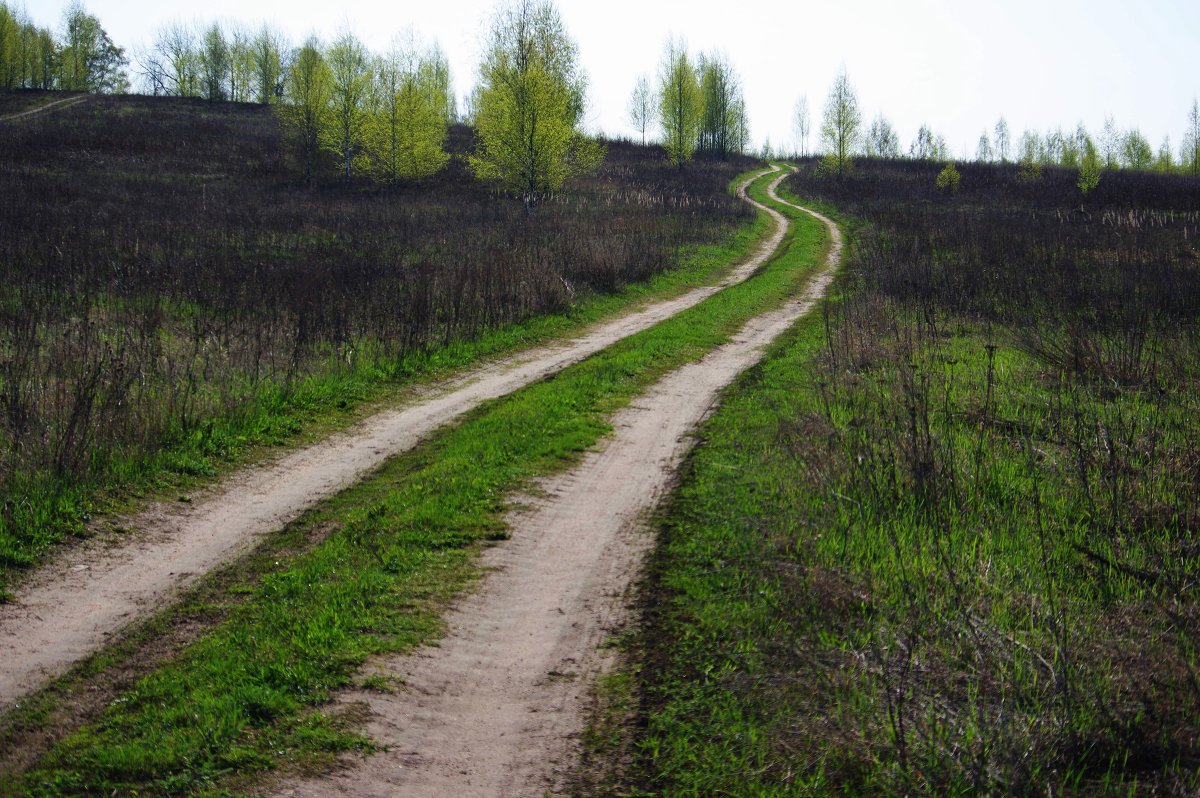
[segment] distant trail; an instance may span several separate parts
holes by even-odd
[[[800,297],[751,321],[728,343],[665,377],[612,419],[615,435],[570,473],[540,481],[539,497],[523,500],[534,508],[509,516],[511,539],[486,551],[484,565],[492,569],[479,591],[463,600],[448,618],[449,635],[437,644],[409,656],[393,655],[373,662],[370,670],[403,679],[399,694],[349,693],[342,701],[366,703],[371,712],[367,733],[388,750],[355,761],[335,774],[277,788],[277,798],[380,797],[540,796],[555,793],[575,762],[590,689],[612,657],[601,648],[606,637],[620,631],[627,617],[627,596],[654,538],[643,519],[668,491],[675,472],[691,444],[690,432],[709,414],[725,385],[761,358],[768,344],[817,304],[831,280],[843,246],[837,226],[824,216],[806,211],[826,223],[833,241],[824,267]],[[783,229],[783,217],[770,211]]]
[[[213,569],[251,550],[263,537],[280,528],[316,503],[350,486],[388,458],[409,449],[432,432],[489,399],[503,396],[582,360],[616,342],[695,305],[728,286],[746,279],[776,250],[785,232],[779,224],[748,259],[721,281],[596,325],[577,339],[539,347],[493,363],[425,391],[424,397],[410,405],[382,412],[321,443],[286,454],[275,461],[234,473],[189,504],[161,503],[123,521],[131,532],[120,537],[108,536],[69,548],[16,589],[14,600],[0,606],[0,713],[102,646],[115,633],[165,606],[173,595]],[[749,179],[738,191],[744,198]]]
[[[21,119],[40,114],[53,110],[61,110],[67,107],[81,103],[89,99],[90,95],[85,94],[57,100],[42,106],[26,111],[14,114],[4,116],[0,116],[0,122],[16,121]]]

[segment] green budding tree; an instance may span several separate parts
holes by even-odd
[[[304,164],[305,182],[312,183],[322,136],[331,112],[330,108],[332,77],[318,40],[310,38],[298,51],[287,74],[286,87],[287,102],[279,106],[279,112],[285,127],[295,142]]]
[[[528,210],[571,178],[596,170],[605,156],[601,145],[585,136],[580,129],[583,115],[586,80],[578,61],[576,44],[567,34],[557,9],[550,1],[521,0],[500,10],[494,19],[489,46],[480,68],[480,81],[473,98],[477,149],[468,162],[475,175],[523,198]]]
[[[443,148],[447,137],[447,122],[450,115],[449,72],[444,57],[437,48],[422,54],[410,36],[395,45],[389,55],[377,61],[375,68],[375,112],[367,132],[367,147],[372,173],[377,179],[387,182],[419,179],[440,171],[450,158]]]
[[[663,132],[663,144],[667,152],[668,159],[682,169],[685,163],[690,160],[696,148],[703,108],[698,78],[683,42],[672,39],[668,43],[660,73],[660,108],[659,117]]]
[[[825,168],[840,179],[848,172],[851,166],[851,158],[859,143],[862,118],[856,94],[843,67],[835,78],[826,102],[821,131],[826,153],[824,161]]]

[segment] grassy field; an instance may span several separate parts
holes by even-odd
[[[521,202],[499,197],[469,176],[459,158],[434,179],[392,188],[341,180],[306,189],[289,158],[270,108],[151,97],[93,97],[80,106],[1,127],[0,228],[0,600],[7,581],[65,536],[87,534],[89,518],[131,495],[182,490],[247,457],[257,447],[292,440],[304,429],[346,423],[353,408],[422,378],[567,331],[657,291],[670,291],[708,279],[724,262],[691,257],[697,247],[720,244],[754,217],[728,190],[729,180],[752,163],[700,164],[682,173],[667,166],[656,149],[612,141],[602,169],[527,215]],[[457,157],[472,147],[469,128],[455,127],[448,146]]]
[[[842,184],[803,168],[788,187],[807,202],[841,209],[856,238],[832,299],[735,385],[710,423],[662,520],[659,545],[644,590],[643,627],[609,693],[634,713],[623,731],[609,716],[600,739],[628,741],[603,755],[630,765],[609,775],[609,791],[651,795],[1193,795],[1200,786],[1200,548],[1200,340],[1197,336],[1197,183],[1171,177],[1106,173],[1099,191],[1081,198],[1072,172],[1048,170],[1033,182],[1014,167],[963,167],[959,194],[936,190],[936,164],[865,162]]]
[[[504,537],[505,499],[534,476],[565,468],[609,430],[605,418],[665,372],[700,357],[751,318],[799,290],[823,251],[823,229],[814,221],[788,237],[788,256],[774,261],[745,282],[548,380],[485,406],[414,451],[393,460],[374,477],[298,521],[245,565],[214,577],[183,605],[152,624],[160,634],[199,623],[206,631],[180,650],[160,657],[162,666],[124,686],[115,686],[82,729],[61,728],[64,738],[33,740],[29,730],[49,727],[64,698],[85,688],[96,672],[139,657],[136,640],[123,652],[104,653],[12,721],[4,739],[46,751],[37,761],[9,766],[0,795],[217,795],[240,791],[275,767],[317,767],[341,749],[370,746],[355,730],[354,718],[332,717],[321,710],[335,689],[353,682],[356,669],[370,653],[407,650],[438,635],[440,603],[478,577],[473,564],[480,545]],[[761,231],[761,224],[709,255],[727,261],[747,253]]]

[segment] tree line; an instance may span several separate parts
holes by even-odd
[[[47,28],[37,26],[23,9],[12,8],[4,0],[0,0],[0,90],[28,89],[118,93],[127,92],[130,87],[123,68],[129,63],[124,50],[113,43],[96,17],[86,12],[82,4],[76,0],[65,9],[60,30],[56,33]]]
[[[386,183],[417,180],[439,172],[450,160],[445,148],[449,125],[460,120],[474,125],[477,148],[466,161],[474,175],[522,198],[530,208],[570,178],[597,168],[603,159],[603,146],[581,133],[587,85],[575,45],[552,1],[518,0],[497,10],[480,68],[480,77],[463,114],[459,113],[448,59],[438,44],[422,45],[413,32],[397,37],[388,53],[374,54],[348,30],[326,44],[314,35],[294,50],[268,25],[254,32],[237,26],[169,24],[160,30],[153,45],[134,57],[146,93],[274,105],[306,179],[310,184],[329,162],[343,179],[365,176]]]
[[[1080,170],[1079,185],[1084,194],[1095,187],[1103,170],[1124,169],[1200,175],[1200,101],[1193,101],[1177,158],[1167,137],[1156,151],[1137,127],[1122,131],[1109,115],[1098,138],[1091,135],[1081,121],[1073,131],[1063,131],[1061,127],[1044,133],[1026,129],[1014,143],[1008,122],[1001,116],[991,130],[985,129],[980,137],[975,154],[976,162],[1017,163],[1027,178],[1036,178],[1045,165]],[[919,160],[953,160],[945,138],[923,123],[906,153],[901,147],[899,137],[886,116],[880,112],[866,128],[856,93],[843,67],[835,78],[825,102],[820,129],[824,168],[843,176],[855,156],[891,159],[907,157]],[[793,122],[798,154],[806,156],[810,127],[807,97],[803,95],[797,102]]]
[[[366,175],[387,182],[418,179],[437,172],[449,161],[444,149],[448,123],[461,120],[475,126],[479,147],[469,164],[476,177],[493,181],[532,204],[571,177],[599,165],[603,148],[580,132],[587,88],[576,47],[550,0],[516,0],[497,11],[477,84],[461,117],[452,87],[448,60],[438,45],[420,46],[412,34],[398,40],[387,54],[373,54],[349,31],[327,44],[313,36],[295,49],[270,25],[254,31],[237,25],[171,23],[160,29],[152,45],[135,51],[135,74],[144,93],[276,105],[310,183],[325,160],[332,160],[340,176]],[[630,98],[627,118],[645,142],[657,123],[667,157],[681,168],[697,153],[723,160],[749,149],[749,130],[741,80],[725,54],[703,53],[693,58],[682,39],[669,39],[655,81],[641,75]],[[57,35],[0,0],[0,89],[31,88],[119,93],[130,90],[125,49],[115,46],[97,19],[76,0],[66,9]],[[1122,131],[1109,116],[1097,138],[1080,123],[1074,130],[1025,131],[1015,140],[1003,116],[980,136],[974,159],[981,162],[1018,162],[1030,175],[1047,165],[1081,169],[1081,184],[1094,182],[1100,171],[1120,168],[1200,174],[1200,108],[1194,100],[1178,154],[1166,137],[1156,151],[1137,127]],[[841,175],[853,156],[952,160],[946,138],[924,123],[907,149],[883,112],[865,125],[856,94],[843,68],[830,88],[819,130],[826,166]],[[807,97],[800,97],[794,115],[796,154],[806,157],[811,129]]]
[[[680,168],[697,153],[723,160],[747,152],[750,142],[745,102],[740,79],[727,57],[721,53],[701,54],[693,59],[683,40],[672,38],[667,43],[660,67],[656,87],[652,87],[649,76],[641,75],[636,82],[629,101],[628,122],[640,132],[643,145],[647,140],[647,132],[657,123],[661,126],[662,143],[668,158]]]
[[[437,46],[421,47],[412,36],[398,40],[387,55],[372,55],[355,35],[345,32],[327,46],[312,36],[290,58],[276,92],[279,116],[302,161],[306,182],[315,179],[320,153],[329,154],[338,173],[346,179],[363,174],[385,182],[419,179],[439,171],[449,159],[443,147],[454,106],[448,63]]]

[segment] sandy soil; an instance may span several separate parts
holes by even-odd
[[[405,686],[396,694],[357,692],[342,696],[344,702],[365,704],[369,711],[368,734],[388,747],[383,753],[350,760],[335,774],[277,788],[280,798],[331,796],[535,796],[556,793],[577,759],[589,688],[610,662],[602,643],[628,622],[628,595],[654,537],[643,520],[665,494],[691,442],[690,432],[710,411],[726,384],[760,359],[767,344],[809,310],[824,292],[840,256],[841,237],[831,221],[814,213],[830,227],[833,243],[825,269],[811,282],[804,295],[773,312],[752,320],[730,343],[663,379],[614,418],[615,435],[570,473],[544,481],[533,507],[510,516],[511,539],[489,550],[484,559],[492,571],[478,592],[463,600],[448,617],[449,635],[439,644],[411,655],[382,658],[370,664],[370,672],[401,678]]]
[[[429,390],[420,401],[376,415],[320,444],[289,453],[269,463],[234,474],[189,503],[162,503],[120,522],[128,533],[104,535],[68,549],[16,588],[14,600],[0,606],[0,713],[63,672],[134,622],[164,607],[171,597],[210,570],[252,549],[258,541],[318,502],[354,483],[389,457],[415,446],[422,438],[486,400],[502,396],[556,372],[624,338],[688,308],[754,272],[777,247],[784,233],[780,224],[751,257],[719,282],[597,325],[577,339],[531,350],[491,364]]]

